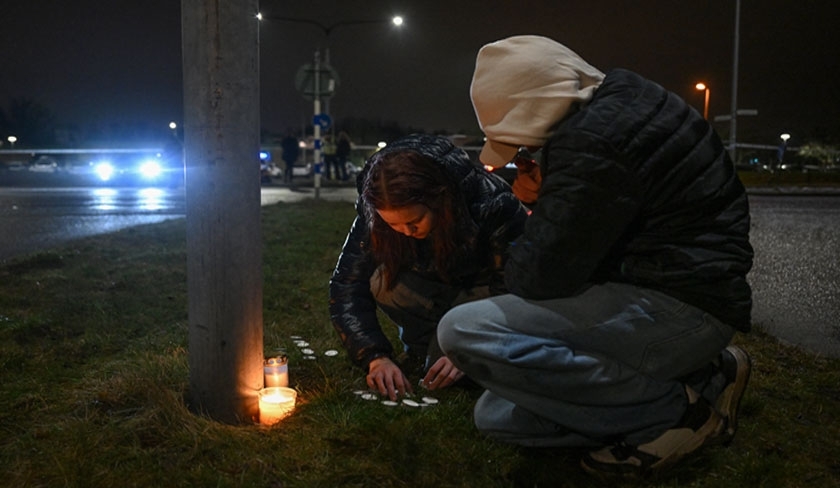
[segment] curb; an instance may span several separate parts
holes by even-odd
[[[747,195],[785,196],[840,196],[840,188],[836,187],[746,187]]]

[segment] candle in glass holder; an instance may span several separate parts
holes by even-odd
[[[297,392],[293,389],[285,387],[269,387],[259,390],[260,423],[264,425],[273,425],[287,416],[292,412],[295,406]]]
[[[289,382],[288,377],[288,369],[287,356],[283,355],[275,357],[269,358],[264,361],[264,387],[288,387]]]

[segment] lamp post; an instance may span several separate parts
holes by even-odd
[[[11,146],[11,149],[14,149],[14,146],[17,141],[17,137],[12,135],[7,137],[7,139]]]
[[[350,20],[340,21],[332,24],[326,25],[316,20],[304,18],[289,17],[281,16],[270,16],[260,13],[256,16],[260,20],[277,20],[287,22],[304,23],[314,26],[322,31],[327,42],[324,54],[323,63],[328,66],[330,61],[329,38],[333,30],[339,27],[353,25],[390,23],[397,27],[403,26],[404,21],[403,17],[398,15],[388,18],[372,19]],[[316,50],[316,62],[321,63],[319,50]],[[315,93],[316,97],[319,97],[320,93]],[[315,90],[321,89],[316,85]],[[324,113],[329,113],[328,108]],[[317,77],[317,70],[315,74]]]
[[[328,109],[323,114],[321,108],[321,82],[320,78],[322,69],[320,56],[320,52],[317,48],[314,55],[313,80],[314,84],[313,95],[313,140],[314,177],[314,185],[315,199],[319,198],[321,173],[323,166],[321,150],[321,127],[329,121]],[[398,15],[390,18],[350,20],[341,21],[327,25],[313,19],[264,15],[258,12],[257,17],[260,21],[265,20],[275,20],[289,22],[303,23],[315,26],[323,32],[327,42],[325,61],[326,67],[329,68],[329,37],[333,30],[339,27],[354,25],[390,23],[397,27],[403,26],[404,18]]]
[[[740,0],[736,0],[735,5],[734,31],[733,54],[732,88],[731,101],[731,107],[730,130],[729,139],[730,155],[733,161],[737,163],[736,146],[736,136],[737,100],[738,78],[739,54],[740,6]]]
[[[342,26],[353,25],[368,24],[391,23],[396,26],[401,26],[404,21],[403,17],[397,15],[390,18],[382,19],[349,20],[336,22],[336,23],[325,25],[316,20],[301,18],[278,16],[269,16],[258,14],[258,18],[261,20],[269,19],[290,22],[306,23],[315,26],[321,30],[328,39],[332,31],[337,28]]]
[[[178,127],[176,122],[172,121],[170,121],[168,125],[170,129],[175,140],[179,140],[178,136],[177,127]]]
[[[704,119],[708,120],[708,114],[710,95],[710,90],[704,83],[700,82],[695,85],[696,90],[705,91],[704,114]]]
[[[779,137],[783,140],[778,149],[777,158],[779,162],[780,167],[781,167],[786,149],[788,141],[792,136],[788,133],[782,133]]]

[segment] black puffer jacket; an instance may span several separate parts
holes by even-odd
[[[537,203],[523,235],[514,243],[506,270],[507,286],[514,294],[540,299],[573,295],[592,283],[611,281],[626,282],[658,290],[704,310],[744,332],[750,328],[751,290],[745,278],[752,265],[753,251],[748,239],[750,223],[747,196],[725,149],[711,126],[679,97],[627,70],[611,71],[588,104],[565,119],[543,149],[541,168],[543,179]]]
[[[504,267],[510,242],[522,233],[527,211],[515,197],[506,182],[470,161],[469,157],[445,138],[415,134],[389,144],[383,151],[410,150],[428,156],[441,164],[461,191],[472,219],[477,226],[478,231],[473,258],[458,261],[458,269],[450,270],[454,286],[471,287],[475,278],[490,271],[490,287],[493,294],[504,293]],[[380,327],[376,314],[376,304],[370,288],[370,279],[378,265],[368,250],[369,235],[361,197],[356,206],[358,214],[347,237],[330,282],[330,312],[332,321],[352,361],[365,369],[373,358],[394,353],[392,346]],[[357,178],[359,191],[369,168],[367,164]],[[417,263],[412,270],[424,272],[428,263]]]

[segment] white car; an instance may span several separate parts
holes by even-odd
[[[36,159],[28,166],[28,170],[32,172],[47,173],[52,173],[57,171],[59,166],[57,162],[52,158],[48,156],[41,156]]]

